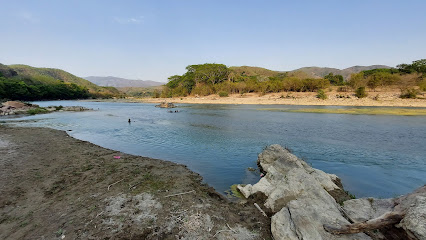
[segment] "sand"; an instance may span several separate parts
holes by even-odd
[[[394,107],[426,107],[426,94],[420,94],[418,99],[399,99],[400,91],[395,90],[391,91],[372,91],[368,92],[368,97],[359,99],[355,96],[353,92],[338,92],[334,90],[326,92],[328,99],[324,100],[316,98],[316,93],[310,92],[292,92],[274,93],[263,95],[263,96],[256,93],[238,94],[233,94],[226,97],[219,97],[218,95],[200,96],[193,96],[173,98],[142,98],[144,99],[129,98],[128,100],[140,102],[155,103],[159,103],[164,101],[176,103],[207,104],[263,104],[268,105],[272,104],[293,105],[311,105],[334,106],[371,106]]]

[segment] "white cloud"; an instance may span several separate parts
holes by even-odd
[[[143,23],[144,16],[143,18],[143,16],[140,16],[136,17],[126,18],[114,17],[114,21],[120,24],[139,24]]]
[[[31,24],[35,24],[40,22],[40,19],[34,16],[31,12],[25,11],[21,11],[16,14],[17,17],[26,23]]]

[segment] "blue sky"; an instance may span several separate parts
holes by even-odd
[[[1,15],[0,20],[0,64],[24,64],[40,67],[60,68],[82,77],[93,75],[98,76],[117,76],[126,78],[161,81],[165,82],[169,76],[184,73],[187,65],[210,62],[221,63],[231,66],[257,66],[284,71],[309,66],[344,68],[356,65],[384,64],[391,66],[426,58],[426,0],[391,1],[360,0],[356,1],[329,0],[319,1],[203,0],[110,1],[104,0],[59,1],[55,0],[0,0]]]

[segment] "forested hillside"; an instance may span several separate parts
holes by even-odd
[[[59,69],[43,68],[36,68],[24,65],[15,65],[7,66],[0,63],[0,99],[25,100],[69,99],[94,98],[106,98],[120,95],[118,90],[114,88],[110,88],[100,87],[84,79],[75,76],[69,73]]]

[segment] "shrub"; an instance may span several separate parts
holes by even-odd
[[[320,99],[324,100],[328,98],[324,90],[323,89],[319,89],[317,92],[317,93],[316,97]]]
[[[337,90],[337,92],[348,92],[349,90],[347,86],[341,86],[343,87],[339,87]]]
[[[426,78],[422,80],[419,84],[419,86],[421,91],[426,91]]]
[[[49,112],[47,109],[43,108],[42,108],[38,107],[40,108],[31,109],[26,112],[31,115],[40,114],[48,113]]]
[[[413,99],[417,97],[418,91],[417,89],[412,88],[410,89],[405,89],[401,90],[401,93],[400,98],[406,99],[408,98]]]
[[[378,101],[380,97],[378,93],[377,95],[372,99]]]
[[[367,97],[367,94],[365,90],[365,87],[360,87],[356,89],[355,96],[359,98],[362,98]]]
[[[214,93],[214,91],[210,85],[202,84],[195,86],[192,91],[191,94],[195,95],[206,96]]]
[[[228,92],[224,91],[221,91],[217,94],[221,97],[228,97]]]

